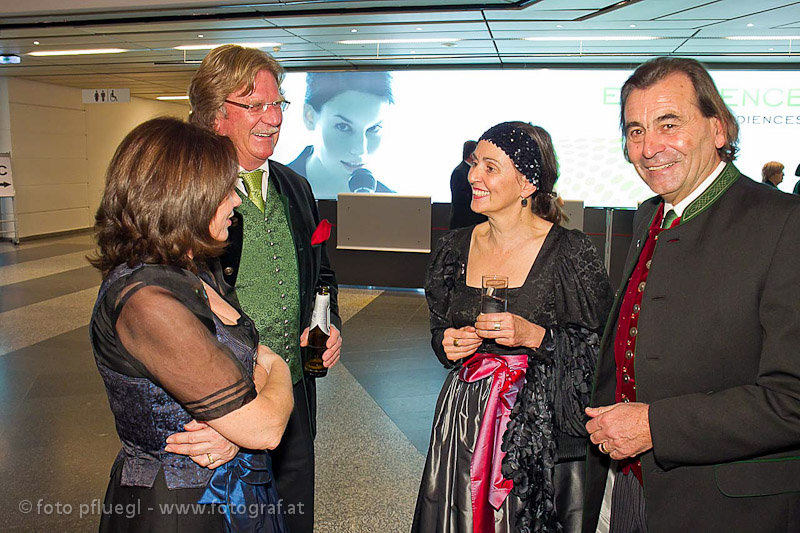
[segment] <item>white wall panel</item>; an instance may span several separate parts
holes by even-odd
[[[20,237],[23,238],[37,235],[55,233],[66,231],[86,228],[91,225],[92,215],[86,207],[56,211],[29,213],[23,213],[19,215],[19,223]]]
[[[82,183],[55,185],[16,186],[17,194],[16,204],[19,215],[42,212],[55,212],[67,209],[88,208],[88,198],[87,189],[88,183]]]

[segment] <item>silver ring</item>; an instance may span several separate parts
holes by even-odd
[[[210,453],[207,453],[207,457],[209,462],[209,465],[214,464],[215,460]]]
[[[497,322],[495,322],[494,325],[494,329],[495,331],[499,331],[501,328],[501,323]]]

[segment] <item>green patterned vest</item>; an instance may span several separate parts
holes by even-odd
[[[300,326],[299,276],[296,252],[289,224],[287,199],[278,193],[271,179],[268,186],[265,213],[261,212],[246,195],[237,189],[243,203],[236,210],[242,215],[244,231],[241,257],[236,285],[237,295],[243,310],[251,317],[259,333],[261,343],[272,349],[288,363],[293,383],[297,383],[303,376],[299,342]]]

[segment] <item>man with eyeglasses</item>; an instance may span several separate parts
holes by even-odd
[[[314,438],[316,431],[316,392],[314,378],[304,375],[301,348],[307,345],[308,327],[317,287],[329,286],[331,310],[331,332],[323,358],[326,368],[338,362],[341,349],[341,320],[338,313],[336,280],[323,241],[313,235],[321,226],[315,200],[307,180],[288,168],[269,159],[278,140],[284,111],[289,104],[279,88],[285,72],[275,59],[261,50],[225,44],[208,54],[193,77],[189,89],[191,108],[190,122],[212,130],[232,140],[238,156],[240,177],[237,187],[243,204],[236,209],[229,232],[229,244],[221,261],[224,280],[233,288],[243,309],[254,321],[262,342],[287,360],[292,373],[294,396],[294,409],[280,445],[270,452],[278,491],[291,532],[313,532],[314,478]],[[208,428],[199,425],[177,435],[186,443],[186,455],[203,456],[207,453],[233,458],[236,447]]]

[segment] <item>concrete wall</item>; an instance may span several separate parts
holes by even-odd
[[[8,132],[2,129],[2,103],[0,103],[0,151],[11,151],[16,196],[15,203],[20,238],[90,227],[103,190],[105,169],[116,147],[128,131],[145,120],[160,115],[187,116],[188,106],[134,98],[129,103],[107,104],[82,104],[81,90],[15,78],[7,78],[7,103],[10,126]]]

